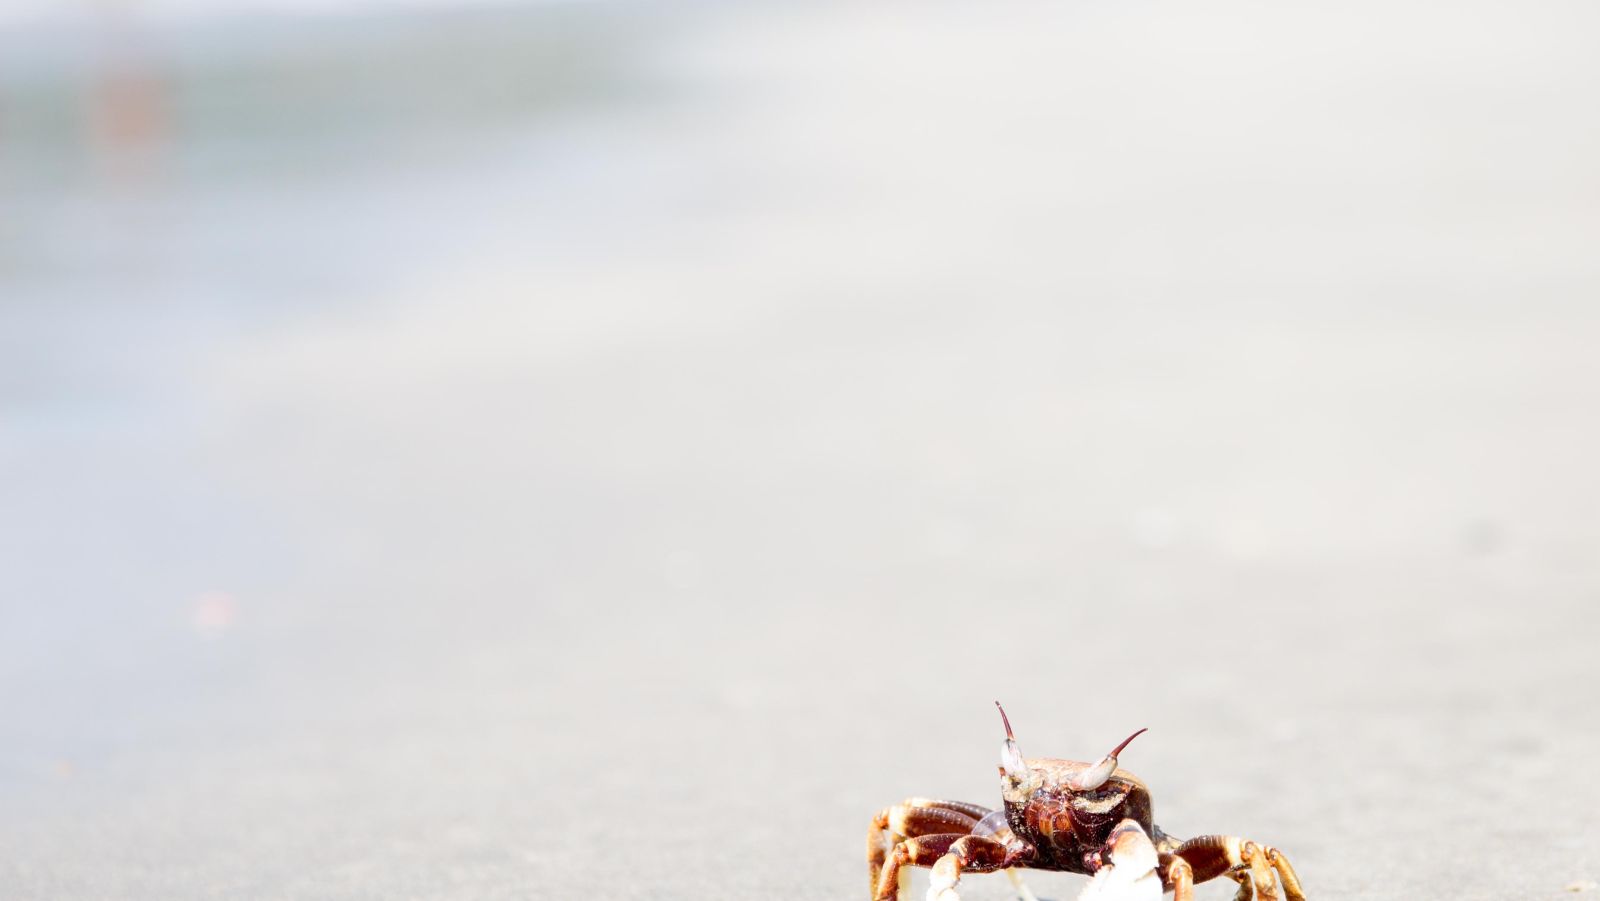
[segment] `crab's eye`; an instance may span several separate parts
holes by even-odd
[[[1007,775],[1015,779],[1021,779],[1027,772],[1026,764],[1015,741],[1007,739],[1002,746],[1000,758],[1001,765]]]

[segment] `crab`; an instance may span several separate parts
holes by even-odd
[[[1005,871],[1021,901],[1037,901],[1016,872],[1022,868],[1079,873],[1091,876],[1078,901],[1160,901],[1163,892],[1172,891],[1175,901],[1193,901],[1193,885],[1225,875],[1240,885],[1233,901],[1279,901],[1279,884],[1287,901],[1306,901],[1300,882],[1287,857],[1275,848],[1235,836],[1207,835],[1183,841],[1168,835],[1153,823],[1149,790],[1136,776],[1118,767],[1118,755],[1146,729],[1140,729],[1094,763],[1044,758],[1023,759],[1004,710],[996,701],[1006,732],[999,767],[1003,806],[996,810],[965,802],[912,798],[876,813],[867,836],[867,853],[873,901],[895,901],[910,888],[910,867],[932,868],[926,901],[960,901],[956,889],[962,874]]]

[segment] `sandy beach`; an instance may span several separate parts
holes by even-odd
[[[1121,762],[1148,782],[1168,833],[1241,833],[1289,852],[1313,901],[1586,899],[1600,875],[1600,612],[1600,58],[1592,47],[1600,10],[1581,3],[1347,4],[1339,7],[932,4],[662,8],[603,4],[148,27],[139,39],[166,80],[131,175],[71,124],[91,72],[81,34],[13,28],[0,45],[0,377],[0,899],[358,898],[859,901],[867,896],[862,843],[872,812],[911,794],[997,804],[998,697],[1028,755],[1092,759],[1141,726]],[[1041,898],[1069,901],[1083,877],[1036,874]],[[968,901],[1010,897],[1002,877],[964,880]]]

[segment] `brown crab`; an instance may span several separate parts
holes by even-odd
[[[955,888],[962,874],[1005,870],[1022,901],[1037,901],[1014,870],[1024,868],[1082,873],[1093,877],[1078,901],[1159,901],[1164,891],[1172,891],[1175,901],[1192,901],[1193,884],[1225,875],[1240,884],[1235,901],[1278,901],[1278,882],[1289,901],[1306,901],[1289,859],[1276,849],[1234,836],[1208,835],[1181,841],[1165,834],[1152,822],[1149,790],[1141,780],[1118,766],[1118,754],[1145,729],[1134,733],[1096,763],[1022,757],[1003,709],[999,709],[1006,731],[1000,766],[1003,806],[998,811],[963,802],[913,798],[877,813],[868,832],[867,849],[873,901],[896,901],[909,887],[910,865],[932,868],[927,901],[959,901]]]

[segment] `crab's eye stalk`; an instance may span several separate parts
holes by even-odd
[[[1068,780],[1069,787],[1077,791],[1091,791],[1098,788],[1107,782],[1118,766],[1118,755],[1131,741],[1147,729],[1142,728],[1124,740],[1108,754],[1092,765]]]
[[[1007,736],[1001,750],[1000,761],[1001,767],[1006,776],[1014,780],[1020,780],[1027,774],[1027,766],[1013,735],[1011,727],[1004,711],[997,700],[996,705],[1000,712]]]

